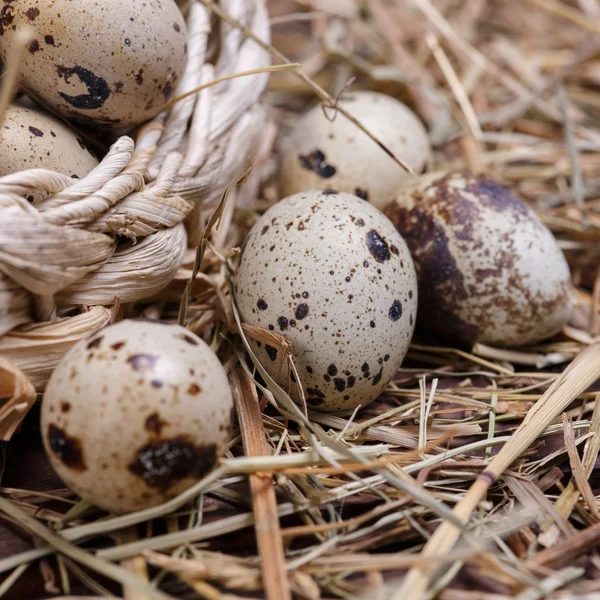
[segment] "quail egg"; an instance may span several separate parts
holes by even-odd
[[[101,2],[86,0],[12,0],[4,2],[0,15],[0,57],[6,59],[15,49],[17,30],[28,25],[34,33],[21,65],[21,82],[26,91],[54,111],[65,117],[79,122],[122,127],[138,124],[156,115],[171,97],[185,66],[187,47],[186,24],[174,0],[165,0],[144,2],[133,0],[105,0]]]
[[[313,190],[294,195],[275,204],[256,223],[247,237],[235,281],[235,297],[242,321],[278,333],[291,342],[293,359],[309,406],[324,412],[349,411],[360,405],[365,406],[378,396],[399,368],[412,337],[417,305],[416,273],[407,246],[390,221],[373,206],[350,194]],[[287,388],[289,374],[281,365],[278,348],[252,340],[253,349],[271,376]],[[297,402],[300,397],[297,383],[291,380],[291,395]]]
[[[410,176],[374,141],[343,115],[319,106],[313,108],[303,116],[288,138],[282,143],[283,155],[280,183],[280,192],[285,196],[309,189],[333,189],[353,194],[381,208],[388,198],[405,178]],[[387,95],[366,91],[361,91],[345,95],[338,103],[382,142],[415,173],[421,173],[428,165],[430,158],[430,150],[427,132],[415,114],[401,102]]]
[[[120,513],[143,509],[163,502],[188,488],[209,471],[227,447],[233,411],[233,402],[227,376],[219,360],[201,339],[182,327],[146,321],[123,321],[100,331],[90,338],[75,345],[66,355],[52,374],[42,403],[41,426],[45,449],[56,472],[70,488],[90,503],[114,513]]]
[[[19,171],[34,168],[46,168],[76,178],[82,178],[98,165],[98,161],[77,134],[56,118],[38,109],[12,105],[6,111],[3,125],[0,129],[0,177]],[[31,195],[29,199],[33,201],[45,196],[39,192]]]
[[[529,207],[509,190],[489,178],[459,172],[428,174],[403,185],[396,193],[385,211],[406,241],[414,259],[419,281],[419,328],[430,331],[456,344],[470,346],[475,342],[499,346],[518,346],[536,343],[557,333],[569,319],[572,303],[570,272],[564,256],[552,234]]]

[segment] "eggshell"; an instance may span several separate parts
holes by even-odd
[[[309,189],[331,189],[351,193],[381,208],[402,181],[410,175],[404,170],[374,141],[343,115],[317,105],[302,117],[288,138],[282,145],[284,152],[281,171],[280,192],[285,196]],[[398,100],[383,94],[366,91],[361,91],[344,95],[339,104],[362,124],[415,173],[421,173],[427,166],[430,160],[430,149],[426,130],[413,112]]]
[[[34,168],[46,168],[73,177],[82,178],[98,165],[98,161],[78,135],[58,119],[40,110],[13,105],[6,110],[3,126],[0,129],[0,177],[19,171]],[[37,193],[31,195],[30,200],[38,199],[45,194]]]
[[[123,127],[140,123],[156,115],[171,97],[184,69],[187,49],[186,24],[174,0],[151,0],[147,1],[125,0],[52,0],[10,0],[3,4],[0,14],[0,56],[5,59],[15,50],[16,31],[26,25],[33,29],[34,37],[21,64],[22,84],[26,90],[59,114],[79,122]]]
[[[119,513],[143,509],[163,502],[188,488],[209,471],[226,448],[230,436],[233,402],[227,376],[218,359],[201,339],[182,327],[144,321],[125,321],[106,328],[71,349],[52,374],[42,403],[41,426],[45,449],[55,470],[67,485],[88,502],[112,512]]]
[[[510,191],[492,180],[460,173],[436,173],[423,176],[401,187],[385,211],[409,245],[416,265],[419,282],[419,326],[447,339],[449,343],[471,346],[475,341],[498,346],[517,346],[536,343],[557,333],[569,319],[572,305],[571,283],[569,269],[555,238],[530,208]]]
[[[309,191],[288,197],[271,207],[259,220],[248,235],[235,281],[235,297],[243,322],[282,334],[292,345],[292,354],[309,406],[322,411],[348,411],[371,402],[380,394],[399,367],[410,343],[416,317],[417,291],[414,267],[406,245],[389,220],[371,205],[350,194]],[[270,375],[287,388],[287,369],[279,369],[278,349],[252,340],[252,347]],[[292,382],[291,393],[296,402],[300,398],[297,385]]]

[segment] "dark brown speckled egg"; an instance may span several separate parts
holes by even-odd
[[[164,502],[191,486],[210,470],[225,450],[230,436],[233,411],[233,400],[225,370],[207,344],[184,327],[145,321],[123,321],[102,330],[90,338],[74,345],[51,375],[42,404],[41,426],[45,449],[56,472],[70,488],[90,503],[115,513],[139,510]]]
[[[123,127],[140,123],[154,116],[172,96],[182,74],[186,58],[187,31],[185,22],[174,0],[24,0],[12,0],[3,2],[0,15],[0,57],[6,59],[14,49],[16,41],[15,32],[27,25],[33,30],[34,38],[29,44],[21,65],[21,81],[25,90],[62,116],[81,123]]]
[[[8,175],[18,171],[36,168],[45,168],[76,178],[83,178],[98,165],[98,160],[87,148],[81,138],[61,121],[42,110],[13,105],[7,109],[2,127],[0,129],[0,176]],[[38,200],[48,195],[36,191],[30,197],[31,202]]]
[[[408,349],[416,318],[417,296],[416,274],[407,246],[390,221],[373,206],[350,194],[327,191],[310,191],[294,195],[275,204],[260,218],[247,237],[235,283],[235,298],[243,321],[281,334],[291,342],[293,359],[299,374],[308,405],[316,410],[347,412],[370,403],[379,395],[398,369]],[[253,340],[253,348],[266,370],[285,388],[288,384],[287,369],[281,369],[278,349]],[[291,387],[292,398],[299,400],[299,387],[292,380]]]
[[[531,209],[508,189],[487,178],[457,172],[453,173],[434,173],[416,178],[399,188],[385,211],[409,245],[416,265],[419,282],[419,327],[447,339],[450,344],[470,346],[477,342],[499,346],[518,346],[537,343],[557,333],[569,321],[572,305],[572,287],[569,269],[563,254],[552,234]]]

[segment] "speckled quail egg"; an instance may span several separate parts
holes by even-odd
[[[427,329],[452,343],[469,346],[476,342],[500,346],[516,346],[536,343],[557,333],[569,319],[572,301],[570,273],[564,257],[554,237],[530,208],[509,190],[488,178],[459,172],[428,174],[403,185],[397,192],[385,211],[408,244],[415,262],[419,283],[419,328]]]
[[[0,14],[0,57],[5,58],[13,52],[17,42],[15,32],[27,24],[35,32],[21,65],[21,82],[26,91],[61,115],[79,122],[122,127],[140,123],[154,116],[171,97],[184,69],[187,49],[187,33],[185,21],[174,0],[155,0],[144,2],[133,0],[10,0],[3,3]]]
[[[82,178],[98,165],[98,161],[85,145],[80,137],[62,122],[41,110],[14,105],[7,109],[2,127],[0,127],[0,177],[19,171],[34,168],[45,168],[76,178]],[[35,193],[29,198],[33,201],[45,195],[40,193]]]
[[[229,439],[233,407],[232,395],[224,368],[208,346],[198,337],[182,327],[146,321],[124,321],[108,327],[74,346],[66,355],[52,374],[42,403],[41,426],[45,449],[56,472],[70,488],[90,503],[115,513],[134,511],[161,503],[190,487],[213,467],[217,459],[225,450]]]
[[[285,196],[309,189],[331,189],[351,193],[381,208],[403,179],[410,176],[382,148],[342,114],[333,112],[319,105],[314,107],[302,117],[290,135],[282,144],[283,156],[280,183],[280,193]],[[415,173],[423,172],[430,161],[430,150],[427,132],[415,114],[401,102],[387,95],[366,91],[360,91],[344,95],[339,104],[362,124]]]
[[[417,304],[416,274],[407,246],[390,221],[373,206],[350,194],[327,191],[307,191],[287,198],[275,204],[262,216],[249,233],[243,250],[234,288],[236,301],[243,322],[282,334],[292,345],[292,354],[309,406],[325,412],[349,411],[360,405],[365,406],[378,396],[399,368],[412,337]],[[286,388],[288,383],[288,371],[281,367],[277,348],[253,340],[253,349],[271,376]],[[292,380],[291,395],[297,402],[300,396],[297,386]]]

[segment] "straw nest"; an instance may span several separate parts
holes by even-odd
[[[116,139],[100,165],[80,181],[41,168],[0,177],[0,354],[29,379],[36,391],[42,391],[54,366],[73,343],[105,326],[111,319],[111,306],[124,305],[152,297],[172,281],[183,264],[188,244],[197,243],[204,226],[206,213],[220,196],[224,187],[244,169],[257,133],[264,123],[265,107],[261,99],[266,83],[266,73],[232,79],[190,95],[190,90],[245,71],[265,69],[271,61],[267,53],[237,30],[212,16],[209,8],[199,3],[182,3],[186,11],[189,31],[188,63],[175,97],[186,96],[130,137],[126,135]],[[261,39],[269,40],[269,23],[262,0],[224,0],[220,5]],[[0,375],[0,397],[12,396],[13,374]],[[25,199],[35,191],[45,191],[45,198],[34,206]]]
[[[124,516],[107,516],[79,501],[55,479],[40,492],[20,476],[24,467],[46,460],[41,450],[31,458],[22,448],[40,437],[19,432],[11,441],[2,482],[0,513],[36,539],[27,550],[2,553],[0,573],[10,573],[0,591],[11,589],[17,599],[21,574],[39,567],[48,588],[133,598],[298,598],[487,600],[597,597],[600,518],[597,458],[600,447],[600,396],[593,386],[600,362],[600,271],[598,267],[600,172],[598,1],[484,0],[465,2],[418,0],[278,0],[271,2],[275,61],[302,60],[303,70],[271,77],[271,112],[253,152],[253,169],[242,187],[229,186],[243,174],[240,163],[212,179],[212,151],[199,177],[178,178],[182,159],[164,147],[164,158],[153,160],[165,122],[152,123],[140,134],[136,148],[122,138],[105,162],[119,175],[100,185],[98,174],[69,188],[68,194],[86,194],[82,200],[67,204],[59,177],[46,180],[54,196],[34,209],[3,187],[2,209],[18,223],[35,224],[37,245],[53,232],[69,232],[81,249],[42,267],[4,243],[0,257],[12,308],[6,322],[11,352],[0,364],[6,375],[3,392],[17,399],[30,398],[52,368],[35,348],[47,347],[56,359],[72,341],[109,321],[110,289],[95,306],[53,323],[25,324],[34,309],[44,314],[80,306],[109,287],[88,285],[88,277],[111,278],[104,267],[117,257],[110,231],[126,231],[138,241],[123,243],[123,263],[144,241],[175,230],[191,200],[202,202],[187,224],[199,253],[187,252],[173,282],[143,308],[145,314],[181,322],[210,341],[230,375],[239,420],[227,454],[203,480],[163,505]],[[337,94],[348,86],[385,92],[405,101],[426,122],[434,149],[434,168],[485,172],[511,187],[532,205],[555,234],[571,265],[577,303],[570,323],[552,340],[516,351],[477,345],[471,350],[413,342],[402,369],[375,402],[349,418],[308,411],[305,415],[249,351],[248,336],[267,342],[287,357],[286,340],[275,333],[241,325],[227,288],[238,247],[258,215],[279,198],[277,142],[318,97],[335,112]],[[210,7],[236,30],[232,38],[245,47],[253,33],[230,17],[246,18],[240,0]],[[3,406],[5,436],[12,434],[20,405],[16,399]],[[133,213],[154,190],[170,189],[156,210]],[[13,356],[24,356],[29,352],[33,385],[16,367]],[[114,213],[106,209],[109,190],[121,199]],[[130,179],[141,173],[148,184],[141,192]],[[233,134],[226,137],[233,155],[242,141]],[[60,554],[57,574],[43,558]],[[131,289],[128,276],[119,269],[121,291]],[[245,108],[238,124],[252,119],[252,109]],[[255,78],[241,96],[257,93]]]

